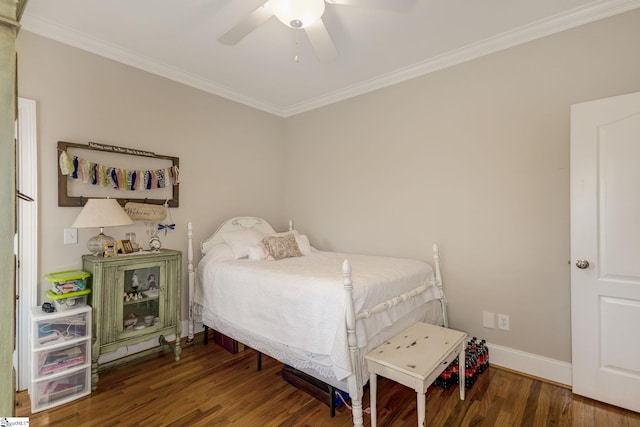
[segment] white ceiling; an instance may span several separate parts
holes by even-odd
[[[415,77],[489,53],[560,31],[640,7],[640,0],[385,0],[389,2],[403,1],[409,4],[408,12],[400,12],[378,8],[326,4],[323,20],[339,52],[338,60],[327,63],[318,62],[304,33],[299,34],[298,63],[294,62],[296,31],[285,26],[273,17],[233,46],[224,45],[216,39],[262,4],[263,0],[29,0],[21,23],[23,29],[115,60],[277,115],[286,117]],[[372,5],[384,3],[384,0],[370,0]]]

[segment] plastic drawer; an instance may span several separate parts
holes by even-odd
[[[61,347],[57,346],[50,348],[45,348],[34,353],[34,360],[36,364],[33,371],[35,380],[52,376],[83,366],[89,366],[90,362],[90,351],[89,347],[90,343],[90,339],[85,339],[84,341],[72,343]]]
[[[33,388],[30,392],[32,407],[32,412],[36,412],[74,400],[82,396],[88,395],[91,390],[90,368],[84,368],[65,375],[39,381],[33,383]]]
[[[73,339],[79,339],[91,336],[91,311],[86,308],[81,309],[69,310],[64,312],[45,314],[34,312],[34,316],[32,336],[33,338],[33,349],[37,349],[65,343]]]

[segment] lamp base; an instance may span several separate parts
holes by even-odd
[[[103,256],[105,248],[105,244],[112,244],[117,241],[112,237],[108,236],[102,232],[99,234],[89,239],[87,243],[87,247],[90,253],[96,256]]]

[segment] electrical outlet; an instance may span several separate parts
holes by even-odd
[[[78,244],[77,228],[65,228],[64,231],[64,244]]]
[[[483,323],[483,327],[488,328],[495,329],[496,325],[495,324],[495,314],[496,313],[492,312],[483,311],[482,314]]]
[[[498,329],[509,331],[510,329],[510,316],[508,315],[502,314],[498,314]]]

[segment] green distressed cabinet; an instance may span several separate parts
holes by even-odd
[[[113,257],[98,257],[91,255],[83,255],[83,269],[91,273],[89,301],[93,309],[92,379],[92,391],[97,388],[99,370],[109,366],[117,364],[157,351],[170,348],[174,351],[176,362],[180,357],[180,308],[182,255],[180,251],[163,249],[157,252],[138,253]],[[148,341],[156,337],[158,341],[158,346],[142,351],[130,354],[128,346]],[[99,356],[114,352],[127,345],[127,354],[119,358],[99,364]],[[168,342],[164,337],[174,333],[176,337],[175,344]]]

